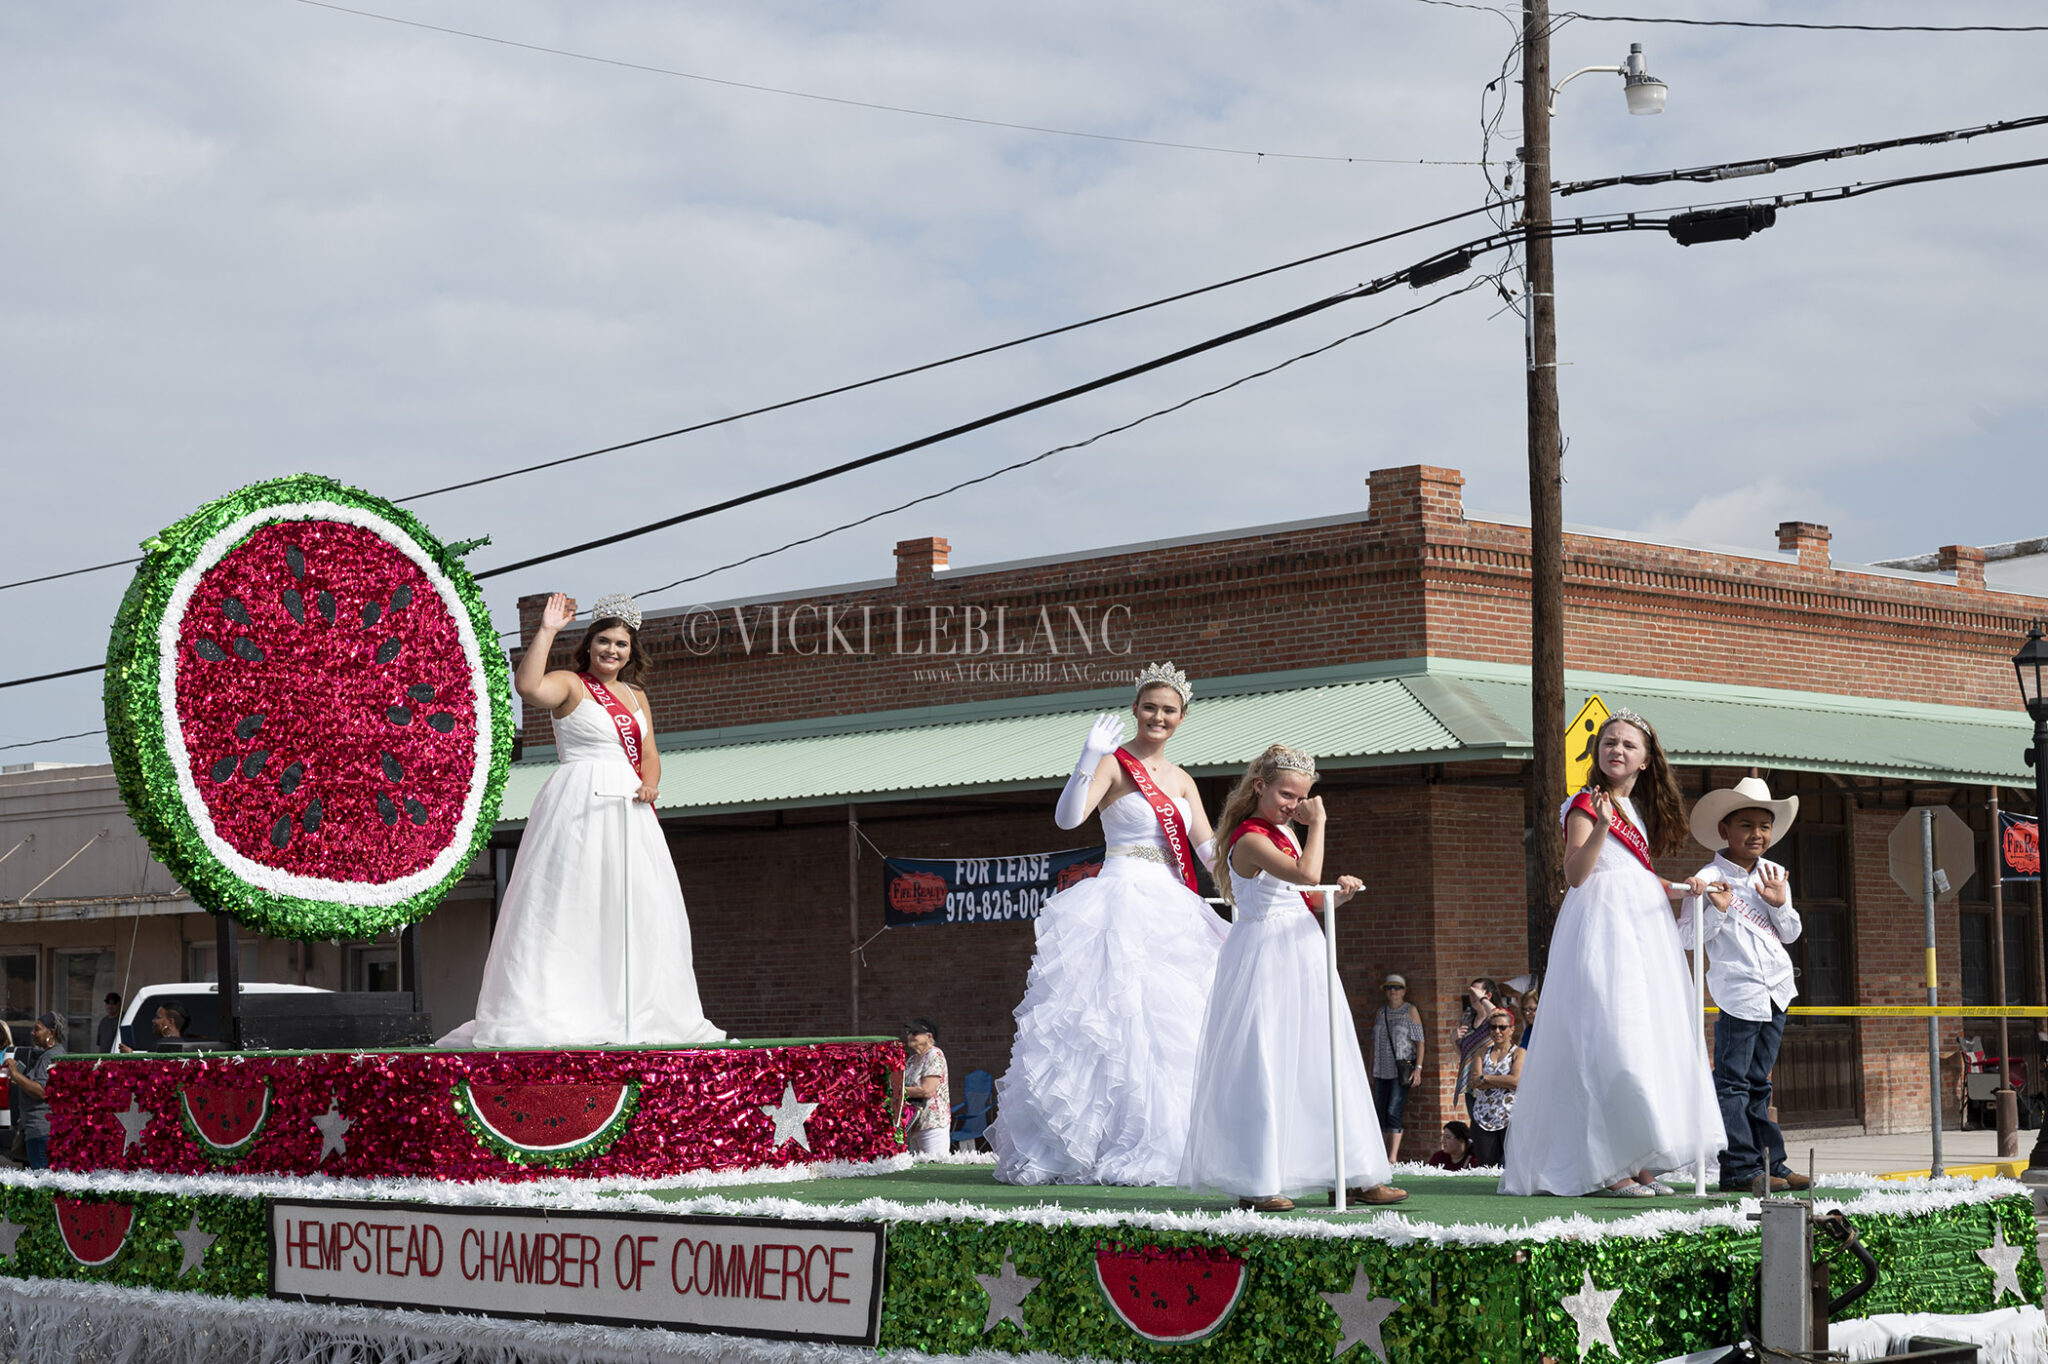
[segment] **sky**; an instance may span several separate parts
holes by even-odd
[[[1477,164],[1511,159],[1520,131],[1518,86],[1496,137],[1481,140],[1482,93],[1509,57],[1514,30],[1499,11],[1410,0],[1032,4],[368,0],[361,14],[295,0],[0,7],[0,582],[128,557],[154,531],[247,482],[312,470],[393,498],[691,424],[1018,337],[1480,206],[1487,186]],[[1789,209],[1752,240],[1683,247],[1654,231],[1560,241],[1557,286],[1568,522],[1769,550],[1783,519],[1829,524],[1838,562],[2044,535],[2039,237],[2048,167]],[[1363,509],[1369,470],[1421,462],[1463,469],[1469,515],[1526,515],[1523,325],[1489,284],[1301,363],[1073,453],[644,601],[650,609],[892,576],[895,541],[941,534],[962,566]],[[1398,269],[1486,230],[1478,217],[1124,319],[826,401],[410,504],[445,541],[492,536],[475,569],[548,551],[850,459],[1154,357]],[[1576,20],[1553,37],[1555,71],[1619,63],[1635,41],[1671,92],[1661,117],[1629,117],[1614,75],[1585,75],[1557,97],[1553,163],[1562,181],[1770,156],[2045,113],[2039,75],[2048,35],[1813,33]],[[840,524],[1164,408],[1461,288],[1473,275],[1355,302],[1070,402],[802,491],[488,583],[502,626],[520,593],[641,591]],[[1817,164],[1760,179],[1611,189],[1558,201],[1559,214],[1654,210],[2048,156],[2046,129]],[[5,592],[4,678],[97,662],[129,573],[120,569]],[[1650,15],[1875,23],[2034,23],[2040,11],[2017,3],[1667,3]],[[0,690],[0,744],[99,728],[96,676]],[[104,761],[101,739],[0,750],[0,761]],[[749,84],[956,116],[937,118],[767,92]]]

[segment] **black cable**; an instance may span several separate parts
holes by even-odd
[[[90,673],[104,671],[105,663],[79,667],[38,675],[4,681],[0,681],[0,688],[14,687]]]
[[[1709,27],[1829,31],[1943,33],[1974,33],[1979,32],[2012,33],[2048,32],[2048,25],[1999,25],[1977,24],[1953,25],[1891,25],[1702,19],[1621,15],[1595,15],[1565,10],[1557,17],[1592,22],[1619,22]]]
[[[1801,153],[1718,163],[1712,165],[1652,173],[1635,173],[1553,185],[1553,190],[1559,197],[1621,185],[1646,185],[1676,181],[1712,182],[1787,169],[1810,163],[1863,155],[1883,150],[1919,145],[1935,145],[2048,125],[2048,114],[1974,126],[1849,145]]]
[[[549,55],[652,74],[674,77],[727,87],[858,108],[1003,129],[1099,141],[1267,159],[1402,165],[1471,165],[1463,161],[1275,152],[1098,133],[961,115],[815,93],[683,71],[509,39],[353,8],[323,0],[298,0],[302,4],[394,24]]]
[[[1,584],[0,590],[36,584],[131,565],[142,561],[139,556],[133,558],[59,572]]]
[[[72,739],[106,734],[104,728],[30,741],[0,744],[0,751],[10,750],[50,744]]]

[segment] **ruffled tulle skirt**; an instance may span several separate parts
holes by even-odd
[[[1184,1187],[1256,1198],[1335,1186],[1335,1162],[1332,1115],[1331,1031],[1324,941],[1319,921],[1305,908],[1238,921],[1221,955],[1202,1036],[1188,1142],[1178,1181]],[[1391,1171],[1349,1005],[1339,993],[1338,1097],[1344,1108],[1346,1187],[1368,1187],[1388,1182]]]
[[[995,1178],[1009,1184],[1082,1183],[1166,1186],[1174,1181],[1185,1146],[1200,1025],[1221,946],[1230,927],[1164,867],[1140,859],[1110,858],[1101,874],[1047,899],[1037,921],[1035,953],[1022,1002],[1014,1012],[1017,1028],[1008,1071],[996,1085],[997,1116],[987,1136],[998,1157]]]

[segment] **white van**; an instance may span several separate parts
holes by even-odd
[[[136,1050],[149,1050],[155,1038],[153,1020],[158,1007],[175,1004],[186,1011],[189,1021],[185,1032],[188,1038],[217,1039],[219,1034],[219,986],[212,982],[154,984],[139,989],[130,1000],[123,1015],[119,1031],[121,1041]],[[320,995],[333,993],[323,988],[284,983],[252,982],[240,985],[242,996],[291,994]]]

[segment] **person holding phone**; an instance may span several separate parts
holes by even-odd
[[[34,1043],[43,1050],[27,1071],[22,1070],[17,1057],[10,1054],[7,1061],[7,1072],[10,1082],[21,1095],[22,1121],[28,1168],[47,1169],[50,1128],[47,1088],[51,1063],[65,1055],[66,1018],[54,1012],[45,1012],[36,1021],[33,1031]]]

